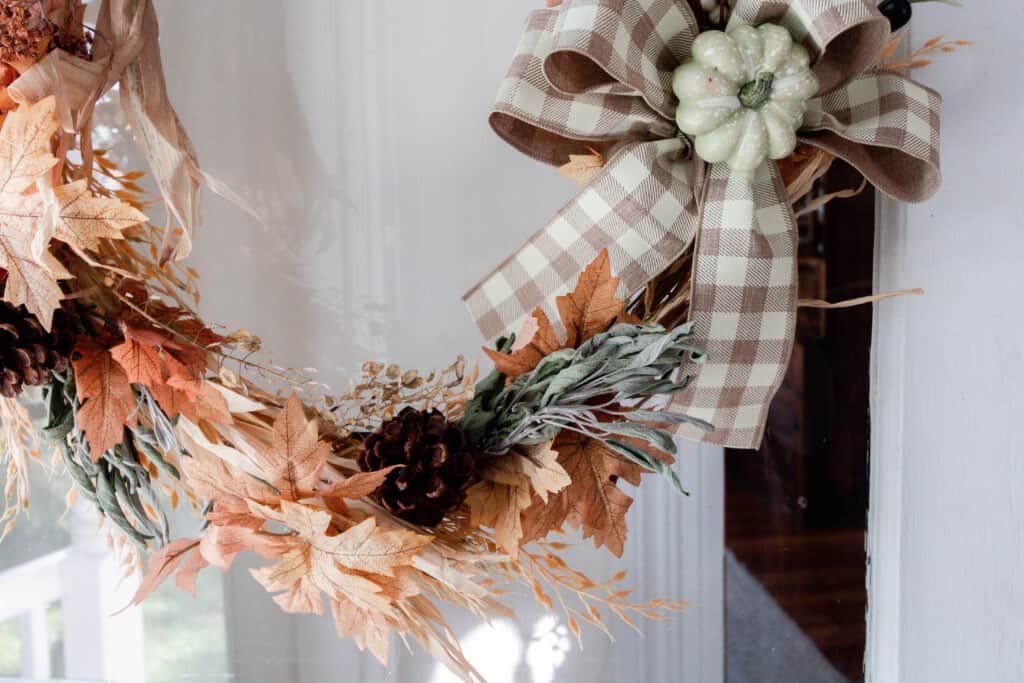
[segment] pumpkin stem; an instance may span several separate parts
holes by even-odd
[[[739,91],[738,97],[742,105],[747,108],[759,108],[767,102],[771,94],[774,77],[774,73],[770,72],[762,72],[753,80],[745,84]]]

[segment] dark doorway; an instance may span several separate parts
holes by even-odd
[[[869,371],[872,319],[871,305],[839,310],[800,309],[797,340],[787,378],[771,408],[765,439],[760,451],[726,451],[726,508],[727,584],[739,573],[765,596],[767,608],[787,627],[752,626],[762,615],[746,614],[751,605],[727,604],[727,650],[731,680],[758,683],[780,682],[793,663],[771,662],[772,658],[804,657],[809,651],[823,672],[820,677],[800,677],[791,680],[862,680],[867,607],[865,538],[868,497],[869,401]],[[875,197],[871,187],[852,199],[835,200],[800,220],[800,297],[838,301],[872,294]],[[821,184],[823,192],[858,186],[862,178],[848,166],[837,161]],[[764,667],[764,678],[734,677],[744,665],[740,656],[760,658]],[[735,600],[755,601],[740,590],[742,579],[735,579]],[[785,653],[786,645],[771,640],[785,636],[796,649]]]

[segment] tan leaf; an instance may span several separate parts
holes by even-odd
[[[354,570],[392,576],[396,568],[410,564],[414,556],[431,544],[432,537],[401,529],[385,531],[377,527],[375,518],[371,517],[337,536],[330,538],[322,549],[340,564]]]
[[[265,474],[268,481],[294,501],[302,497],[301,492],[314,490],[319,480],[319,474],[330,454],[330,445],[320,441],[318,434],[318,420],[307,420],[300,400],[293,393],[274,420],[270,446],[259,451],[253,458],[255,464]]]
[[[599,173],[605,164],[605,160],[601,154],[592,149],[591,153],[582,155],[570,154],[568,162],[558,168],[558,173],[576,182],[577,188],[581,188],[588,183]]]
[[[92,197],[84,180],[53,188],[57,225],[47,218],[49,207],[40,194],[24,195],[52,170],[57,160],[51,152],[51,138],[58,128],[55,98],[49,97],[33,105],[20,107],[6,117],[0,136],[0,266],[9,272],[3,298],[14,305],[23,305],[38,318],[46,329],[50,329],[53,313],[63,295],[57,282],[71,276],[48,249],[46,234],[50,227],[55,228],[54,237],[81,251],[96,248],[103,237],[120,238],[122,230],[145,219],[144,215],[118,200]],[[33,248],[33,240],[38,234],[44,243]]]
[[[639,485],[642,470],[636,465],[622,459],[598,441],[564,430],[555,440],[554,447],[559,455],[558,460],[570,477],[572,484],[551,496],[546,504],[538,496],[523,514],[524,543],[544,536],[552,530],[559,529],[567,522],[583,531],[584,538],[592,538],[597,547],[606,546],[617,556],[621,557],[627,533],[625,514],[633,500],[618,488],[617,481],[622,479],[634,485]]]
[[[77,426],[84,431],[88,439],[93,462],[97,462],[106,451],[122,441],[124,426],[134,426],[136,419],[135,414],[136,402],[127,375],[122,367],[116,363],[108,350],[90,343],[81,345],[76,349],[81,356],[73,362],[79,400],[83,402],[75,417]]]
[[[615,297],[620,279],[612,276],[609,256],[607,249],[603,249],[594,261],[581,273],[574,291],[567,295],[558,297],[556,303],[567,334],[566,347],[576,348],[595,335],[606,330],[625,308],[625,303]]]
[[[335,620],[337,635],[341,638],[351,637],[360,650],[369,650],[382,665],[387,665],[388,658],[390,626],[383,615],[377,612],[363,609],[344,598],[331,600],[332,614]]]
[[[57,162],[57,158],[51,153],[51,140],[59,126],[56,116],[56,98],[51,96],[31,106],[18,108],[6,116],[0,136],[0,195],[18,196],[33,186],[38,178],[51,170]]]
[[[92,196],[84,179],[72,183],[54,188],[59,207],[59,219],[56,231],[54,236],[79,251],[95,251],[99,246],[102,239],[122,239],[124,230],[148,220],[145,214],[124,202],[116,199]]]
[[[398,464],[377,471],[357,473],[340,482],[335,483],[323,490],[318,492],[320,496],[326,499],[356,499],[368,496],[378,489],[392,471],[403,466]]]
[[[531,505],[531,496],[528,486],[519,486],[488,481],[481,481],[470,488],[467,494],[467,500],[470,506],[472,526],[490,527],[499,546],[514,559],[517,557],[523,535],[522,512]]]
[[[471,525],[492,527],[498,545],[514,559],[517,555],[523,535],[522,512],[530,506],[533,494],[539,495],[546,503],[549,494],[562,490],[571,483],[569,477],[557,460],[558,454],[547,443],[518,451],[513,451],[505,456],[492,459],[480,473],[482,481],[473,486],[467,494],[471,515]]]
[[[24,305],[29,312],[34,313],[47,331],[51,328],[53,314],[64,295],[57,281],[71,277],[65,268],[47,249],[38,258],[33,254],[32,243],[37,223],[43,211],[41,199],[37,196],[11,199],[4,196],[0,200],[0,267],[8,272],[2,299],[15,306]]]
[[[210,453],[186,433],[179,424],[178,435],[191,457],[182,458],[181,465],[190,490],[198,497],[216,502],[218,512],[248,515],[250,510],[248,501],[271,503],[278,501],[279,495],[274,491],[248,474],[235,468],[229,468],[222,459]],[[240,526],[238,522],[226,522],[222,523]]]

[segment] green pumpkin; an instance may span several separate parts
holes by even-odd
[[[810,58],[805,48],[795,42],[785,28],[771,23],[758,26],[740,25],[726,32],[708,31],[699,35],[692,46],[692,59],[678,67],[673,75],[672,88],[679,101],[676,116],[677,125],[682,132],[693,137],[697,154],[709,163],[725,163],[735,171],[754,171],[766,158],[781,159],[792,154],[796,146],[796,132],[802,124],[807,102],[818,91],[818,82],[810,67]]]

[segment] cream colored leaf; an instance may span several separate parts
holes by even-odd
[[[254,462],[265,475],[268,481],[293,500],[303,497],[300,492],[314,490],[319,479],[319,474],[330,454],[330,445],[319,440],[317,419],[307,420],[300,400],[293,394],[274,421],[270,447],[262,449],[253,455]]]
[[[538,495],[546,504],[549,494],[557,493],[569,486],[572,480],[564,468],[558,461],[559,453],[552,448],[552,442],[527,447],[518,462],[523,472],[529,479],[534,493]]]
[[[62,264],[48,251],[44,250],[38,258],[33,254],[32,245],[36,221],[41,214],[41,200],[37,197],[4,198],[0,205],[0,267],[7,271],[8,275],[4,290],[3,299],[15,306],[22,305],[37,317],[46,330],[50,330],[53,314],[63,296],[57,281],[71,277]]]
[[[92,196],[84,179],[66,185],[55,187],[54,192],[59,205],[59,218],[55,237],[80,251],[92,251],[98,248],[102,239],[122,239],[124,230],[146,221],[146,214],[119,200]]]
[[[392,576],[396,568],[409,565],[416,554],[428,547],[433,539],[429,536],[421,535],[411,531],[400,529],[384,531],[377,527],[375,518],[371,517],[339,535],[328,539],[321,548],[340,564],[354,570]]]
[[[56,115],[56,98],[51,96],[31,106],[22,106],[7,115],[0,136],[0,195],[18,196],[34,185],[37,179],[52,169],[58,160],[51,152],[51,138],[59,127]],[[7,196],[0,201],[7,202]]]

